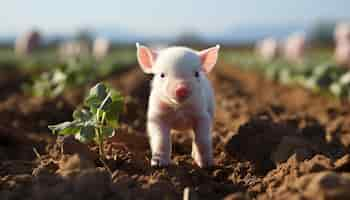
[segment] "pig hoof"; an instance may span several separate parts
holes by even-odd
[[[210,161],[204,161],[196,162],[197,165],[201,168],[209,168],[213,166],[214,165],[212,160],[208,160]]]
[[[169,162],[165,162],[158,159],[152,159],[151,162],[151,166],[156,168],[165,167],[169,165]]]
[[[159,157],[161,156],[154,155],[151,160],[151,166],[154,167],[164,167],[169,165],[170,161],[165,160],[161,158]]]

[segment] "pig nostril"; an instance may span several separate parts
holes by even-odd
[[[182,86],[180,87],[178,87],[175,92],[176,93],[176,97],[180,98],[184,98],[188,96],[189,92],[187,88]]]

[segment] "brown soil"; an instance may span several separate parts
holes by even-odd
[[[104,81],[117,88],[126,96],[126,111],[121,118],[122,122],[116,136],[107,141],[106,149],[112,174],[102,167],[97,155],[97,147],[93,145],[86,146],[69,137],[57,138],[49,132],[46,125],[70,120],[73,109],[84,97],[84,89],[70,90],[61,97],[50,100],[26,96],[18,88],[12,90],[6,89],[20,84],[23,79],[9,78],[4,71],[0,76],[0,199],[149,199],[182,199],[185,190],[190,199],[295,199],[348,199],[350,183],[350,110],[349,103],[320,96],[296,87],[282,86],[264,79],[256,74],[244,72],[221,63],[210,77],[215,88],[217,107],[213,136],[216,166],[210,169],[198,169],[190,157],[191,139],[190,134],[178,133],[173,136],[173,164],[166,168],[154,169],[149,166],[150,152],[145,131],[145,119],[150,77],[147,77],[136,67],[104,79]]]

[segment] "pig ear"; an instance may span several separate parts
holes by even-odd
[[[139,44],[140,43],[136,43],[137,51],[137,59],[142,69],[145,73],[152,73],[152,66],[154,65],[157,55],[158,54],[147,47]]]
[[[218,58],[218,52],[220,47],[219,45],[215,45],[217,46],[207,49],[203,50],[197,53],[200,57],[202,66],[202,70],[207,73],[208,73],[212,70],[216,63]]]

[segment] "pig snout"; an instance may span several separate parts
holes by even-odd
[[[178,84],[175,89],[175,96],[178,100],[182,101],[180,100],[184,100],[190,96],[190,89],[187,85],[183,84]]]

